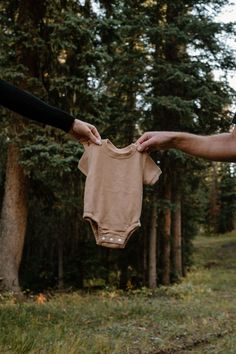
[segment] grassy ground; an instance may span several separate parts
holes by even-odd
[[[23,304],[15,304],[11,298],[0,298],[0,354],[27,353],[36,354],[40,353],[55,354],[156,354],[181,353],[236,354],[236,233],[222,237],[199,238],[195,241],[196,253],[195,251],[196,266],[182,283],[168,288],[163,287],[154,292],[145,289],[127,294],[116,292],[102,292],[92,295],[84,295],[79,293],[56,295],[43,304],[37,303],[34,298]]]

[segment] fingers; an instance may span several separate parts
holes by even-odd
[[[91,141],[95,143],[96,144],[101,145],[101,137],[95,126],[91,126],[90,137]]]
[[[141,144],[145,141],[149,139],[149,133],[147,132],[143,134],[136,142],[137,144]]]
[[[145,141],[137,146],[137,150],[140,152],[147,152],[149,149],[151,145],[151,139],[150,139],[146,141]]]
[[[93,143],[98,144],[96,145],[101,145],[101,138],[96,128],[95,127],[89,131],[88,136],[89,140]]]
[[[76,138],[82,143],[87,142],[91,142],[98,145],[101,145],[101,137],[97,130],[95,126],[94,126],[89,123],[76,119],[75,120],[72,129],[71,134]]]
[[[153,139],[149,132],[145,133],[136,141],[137,146],[137,150],[140,152],[144,152],[148,151],[153,143]]]

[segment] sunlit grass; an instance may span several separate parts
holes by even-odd
[[[16,304],[11,296],[0,298],[0,354],[40,353],[55,354],[102,354],[169,353],[173,350],[180,353],[220,353],[235,354],[236,342],[235,336],[236,324],[236,256],[236,234],[231,235],[197,239],[195,243],[196,252],[195,257],[195,267],[181,283],[168,287],[161,287],[154,291],[143,289],[126,293],[118,291],[87,294],[77,292],[69,294],[55,294],[45,302],[37,303],[35,298],[30,298],[26,303]]]

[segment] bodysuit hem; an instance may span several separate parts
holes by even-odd
[[[126,229],[123,233],[124,236],[125,234],[125,238],[123,237],[118,237],[119,242],[110,242],[115,238],[113,237],[117,238],[118,234],[118,233],[113,231],[109,231],[104,234],[100,234],[99,229],[101,230],[102,228],[99,224],[99,223],[92,213],[88,212],[84,212],[83,217],[86,220],[88,220],[91,226],[92,230],[94,234],[97,245],[98,245],[111,248],[125,248],[126,245],[131,236],[141,225],[140,221],[135,222]],[[93,222],[97,223],[97,231],[94,226]]]

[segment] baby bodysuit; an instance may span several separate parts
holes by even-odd
[[[140,219],[142,204],[143,184],[153,185],[158,179],[161,173],[160,169],[147,153],[141,153],[137,151],[135,143],[123,148],[116,148],[108,139],[104,139],[101,146],[93,144],[84,144],[85,151],[80,160],[78,166],[81,171],[87,176],[85,185],[84,200],[84,212],[83,217],[90,222],[97,244],[103,246],[113,248],[124,248],[131,235],[137,228],[141,226]]]

